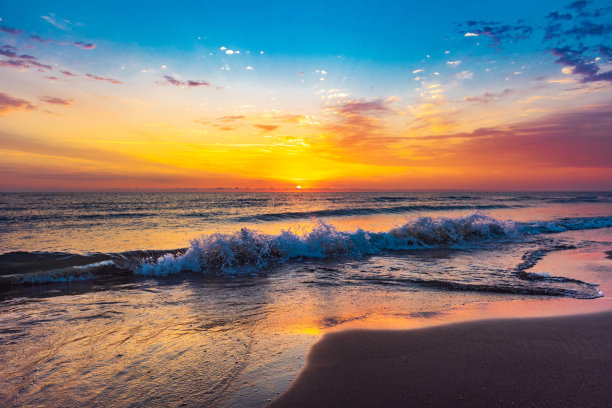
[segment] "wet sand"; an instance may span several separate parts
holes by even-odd
[[[271,403],[269,407],[372,407],[426,406],[447,407],[608,407],[612,406],[612,311],[594,314],[558,317],[488,320],[406,331],[350,330],[326,334],[310,351],[306,366],[288,390]]]

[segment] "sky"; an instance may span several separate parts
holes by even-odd
[[[228,2],[188,1],[23,1],[0,4],[0,191],[182,190],[201,189],[311,190],[608,190],[612,189],[612,10],[609,1],[438,1],[418,2],[392,1]]]

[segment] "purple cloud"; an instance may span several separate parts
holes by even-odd
[[[59,72],[63,73],[61,74],[71,77],[76,77],[79,76],[71,72],[66,70],[63,70]]]
[[[73,104],[75,100],[69,99],[65,99],[57,97],[56,97],[45,96],[37,98],[42,102],[43,102],[51,104],[69,106]]]
[[[49,38],[45,38],[35,35],[29,37],[30,40],[43,44],[47,44],[52,43],[62,45],[73,45],[80,49],[89,50],[95,49],[96,45],[92,43],[86,43],[81,41],[75,42],[64,42],[56,40]]]
[[[338,114],[345,115],[357,115],[371,113],[390,112],[393,110],[387,105],[389,105],[387,101],[380,99],[375,99],[370,101],[358,100],[352,100],[342,104],[334,109]]]
[[[494,93],[489,93],[488,91],[481,95],[474,96],[464,97],[464,100],[468,102],[489,103],[495,101],[512,93],[512,89],[505,89],[501,92],[496,94]]]
[[[51,66],[40,63],[34,58],[28,58],[20,59],[19,57],[16,59],[0,60],[0,67],[3,67],[19,69],[21,70],[33,68],[38,69],[39,72],[43,72],[46,70],[52,70]],[[25,57],[30,57],[29,55]]]
[[[31,40],[40,43],[45,44],[54,41],[48,38],[43,38],[39,36],[35,35],[33,35],[28,38]]]
[[[612,24],[596,24],[589,21],[582,21],[581,24],[569,30],[565,31],[565,34],[575,35],[578,39],[586,36],[600,36],[605,35],[612,32]]]
[[[585,49],[575,50],[571,49],[567,46],[559,48],[553,48],[550,53],[557,58],[555,62],[564,66],[572,68],[572,73],[577,74],[582,76],[582,83],[598,81],[612,81],[612,71],[600,72],[600,68],[589,60],[585,55]]]
[[[181,86],[182,84],[182,82],[168,75],[164,75],[164,78],[166,81],[168,83],[175,86]]]
[[[99,81],[107,81],[113,84],[122,84],[124,83],[120,81],[115,79],[110,78],[106,78],[99,76],[91,74],[86,74],[85,76],[92,79]]]
[[[210,86],[210,83],[208,81],[198,80],[193,80],[181,81],[173,77],[168,75],[163,75],[164,81],[158,81],[157,83],[161,85],[166,85],[168,84],[181,87],[193,87],[206,86]]]
[[[568,9],[572,9],[577,11],[580,12],[589,4],[589,1],[583,0],[578,0],[571,3],[571,4],[567,6]]]
[[[4,93],[0,93],[0,116],[10,111],[19,110],[24,110],[28,111],[36,109],[31,103],[27,101],[22,99],[14,98]]]
[[[3,32],[9,34],[15,35],[19,35],[24,33],[24,31],[19,29],[7,27],[5,26],[0,26],[0,32]]]
[[[210,86],[210,83],[206,81],[189,80],[188,82],[187,80],[187,86],[191,87],[206,86]]]
[[[561,13],[555,11],[550,13],[548,13],[550,14],[546,17],[555,21],[562,20],[570,20],[572,19],[572,15],[568,13],[564,14],[559,14]]]
[[[86,50],[96,49],[96,45],[91,43],[77,42],[73,42],[73,45],[78,46],[76,47]]]
[[[476,21],[469,21],[464,24],[458,24],[457,29],[464,34],[467,30],[466,36],[487,36],[496,45],[501,45],[503,40],[510,40],[517,41],[521,39],[529,38],[533,31],[532,27],[522,24],[521,23],[522,19],[514,25],[507,25],[496,22]]]

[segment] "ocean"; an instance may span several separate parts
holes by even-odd
[[[262,406],[286,389],[304,364],[307,349],[324,332],[346,328],[408,328],[497,315],[561,313],[568,310],[607,309],[612,278],[612,192],[531,192],[321,193],[298,191],[289,193],[259,192],[97,193],[0,193],[0,402],[1,406],[160,406]]]

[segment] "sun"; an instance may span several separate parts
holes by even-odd
[[[302,188],[299,184],[298,186],[297,184],[296,189],[298,189],[298,190]]]

